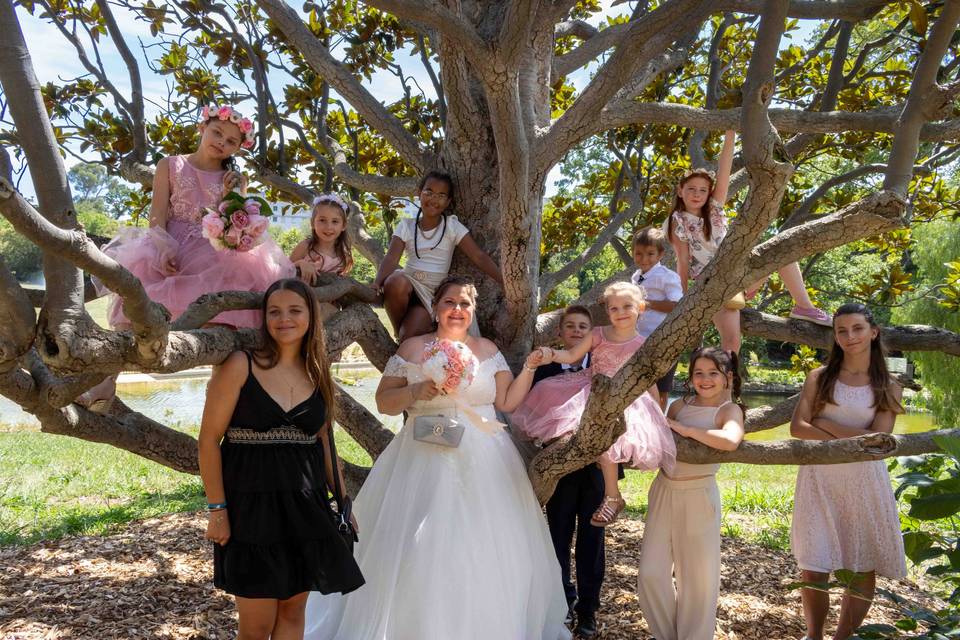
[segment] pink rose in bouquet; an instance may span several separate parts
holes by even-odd
[[[268,203],[259,197],[247,197],[231,191],[224,198],[215,209],[208,208],[201,221],[203,237],[207,238],[213,247],[219,251],[224,250],[249,251],[261,243],[263,234],[267,232],[269,225],[269,216],[272,212]],[[260,214],[262,210],[266,215]]]
[[[249,251],[255,247],[256,243],[254,238],[248,234],[244,234],[240,239],[237,244],[236,250],[243,252]]]
[[[229,229],[224,234],[223,239],[226,245],[231,248],[236,248],[243,234],[243,230],[237,226],[231,225]]]
[[[477,360],[468,347],[463,343],[445,339],[438,339],[426,345],[422,367],[423,373],[436,384],[444,394],[452,394],[457,392],[463,384],[468,385],[473,381],[478,364]]]
[[[215,212],[211,212],[201,218],[202,236],[210,240],[219,240],[223,235],[225,226],[223,221],[219,214]]]
[[[230,216],[230,222],[232,227],[236,227],[240,229],[246,229],[249,225],[249,215],[242,209],[233,212]]]
[[[247,227],[247,233],[255,237],[261,236],[269,227],[269,219],[261,215],[254,214],[249,216],[249,223]]]

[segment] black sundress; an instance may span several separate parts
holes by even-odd
[[[248,373],[221,446],[222,471],[231,535],[226,545],[214,544],[214,585],[239,597],[286,599],[306,591],[349,593],[363,585],[364,579],[349,549],[335,526],[326,483],[323,445],[316,437],[327,413],[322,394],[317,392],[287,412],[264,390],[253,374],[248,352]]]

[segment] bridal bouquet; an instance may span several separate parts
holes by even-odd
[[[422,367],[423,373],[440,388],[442,393],[447,394],[455,393],[464,381],[468,386],[473,381],[478,365],[477,359],[464,343],[445,339],[438,339],[426,345]]]
[[[207,213],[201,219],[202,234],[217,251],[230,250],[242,252],[250,251],[259,244],[269,225],[270,206],[264,199],[257,197],[245,197],[233,191],[229,191],[216,209],[206,209]]]

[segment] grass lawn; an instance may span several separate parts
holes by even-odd
[[[23,544],[77,534],[103,534],[115,531],[126,523],[166,513],[201,509],[206,503],[199,477],[177,472],[145,459],[110,446],[25,429],[13,428],[0,433],[0,545]],[[724,532],[784,549],[788,539],[795,469],[791,467],[761,467],[733,464],[722,467],[719,478],[724,504]],[[646,494],[653,477],[652,473],[629,471],[621,486],[628,503],[628,516],[640,518],[646,509]],[[371,459],[349,436],[337,429],[337,449],[346,460],[368,466]],[[761,523],[762,527],[744,526],[741,514]],[[196,428],[186,428],[187,433],[196,436]]]
[[[75,534],[106,534],[129,522],[167,513],[202,509],[206,503],[199,477],[181,473],[114,447],[30,430],[14,429],[0,433],[0,545],[23,544]],[[338,430],[337,439],[338,452],[353,463],[370,465],[370,457],[345,434]],[[184,429],[195,436],[198,429]]]
[[[772,548],[789,549],[789,528],[792,513],[796,466],[765,466],[734,463],[722,465],[718,474],[718,481],[723,505],[722,528],[723,534],[737,537]],[[655,473],[627,470],[625,480],[621,481],[620,488],[628,504],[626,512],[632,517],[643,517],[646,513],[646,496]]]

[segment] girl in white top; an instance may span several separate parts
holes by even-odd
[[[727,232],[727,224],[723,209],[726,203],[735,145],[735,133],[727,130],[719,159],[716,176],[706,169],[693,169],[683,176],[677,188],[673,209],[664,226],[670,241],[677,255],[677,269],[685,295],[689,279],[696,279],[715,256]],[[794,262],[783,267],[778,272],[795,302],[789,317],[808,320],[826,326],[830,324],[830,316],[814,306],[808,295],[799,266]],[[714,315],[713,321],[720,335],[721,347],[729,351],[738,352],[741,344],[739,309],[745,306],[742,297],[738,295]],[[750,286],[747,296],[752,298],[763,284],[763,280]]]
[[[421,179],[417,193],[421,205],[415,219],[403,218],[397,225],[387,253],[379,269],[373,287],[384,295],[384,306],[399,341],[432,331],[432,299],[437,287],[448,275],[455,247],[459,247],[478,268],[502,285],[502,276],[496,263],[476,243],[465,226],[450,211],[454,203],[452,178],[448,174],[432,170]],[[402,269],[398,269],[400,258],[406,251],[407,263]],[[479,336],[475,318],[470,334]]]
[[[651,486],[648,499],[648,509],[638,573],[638,598],[652,635],[661,640],[713,640],[720,581],[720,533],[721,503],[715,476],[720,464],[690,464],[678,460],[669,476],[662,469]],[[696,396],[671,403],[667,416],[671,427],[679,435],[693,439],[715,449],[730,451],[738,447],[744,436],[744,410],[739,401],[741,381],[737,374],[737,355],[715,348],[695,350],[690,359],[690,379]]]
[[[802,466],[798,472],[790,543],[805,583],[824,584],[834,570],[845,569],[858,574],[842,600],[835,639],[846,639],[861,625],[871,605],[877,573],[897,580],[907,575],[897,506],[884,460]],[[833,316],[834,342],[827,364],[809,373],[791,422],[791,434],[800,439],[829,440],[893,431],[896,415],[903,412],[900,402],[903,389],[888,375],[879,328],[865,305],[851,303],[842,305]],[[830,597],[825,584],[823,589],[806,588],[801,591],[808,640],[822,640]]]

